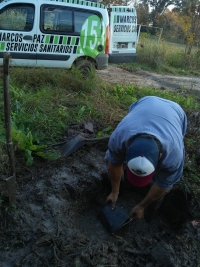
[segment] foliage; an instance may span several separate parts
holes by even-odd
[[[199,45],[200,39],[200,4],[199,0],[192,0],[190,1],[186,0],[182,1],[176,0],[146,0],[140,2],[136,4],[136,7],[138,15],[138,23],[145,25],[147,29],[150,25],[154,27],[149,28],[151,34],[155,35],[156,27],[163,28],[163,36],[166,40],[175,42],[185,44],[185,48],[186,64],[190,61],[189,57],[192,53],[192,50],[196,50],[195,57],[199,65],[200,55]],[[171,5],[175,5],[172,11],[166,8]],[[151,12],[147,9],[148,5],[152,6]]]
[[[149,5],[144,1],[138,3],[136,3],[135,6],[137,13],[137,20],[138,24],[147,25],[148,25],[150,21],[148,20],[150,20],[149,15]]]
[[[35,156],[39,156],[46,159],[54,159],[58,157],[58,154],[46,149],[48,145],[62,139],[63,135],[70,123],[94,119],[104,119],[105,128],[96,135],[100,136],[108,134],[112,131],[114,121],[123,117],[126,113],[129,105],[141,97],[147,95],[156,95],[176,101],[186,108],[196,108],[195,100],[192,98],[180,96],[170,92],[154,90],[146,88],[140,89],[136,88],[132,85],[124,87],[117,85],[113,87],[104,84],[94,77],[84,81],[77,75],[76,81],[79,88],[74,88],[73,80],[71,76],[76,76],[75,69],[71,75],[69,73],[65,76],[65,81],[63,75],[66,73],[61,71],[56,73],[55,70],[35,69],[26,69],[26,76],[22,75],[24,68],[13,68],[11,72],[11,83],[10,87],[11,99],[11,116],[12,138],[16,149],[22,151],[25,157],[27,165],[31,165]],[[4,143],[5,139],[3,103],[0,106],[2,110],[0,120],[1,125],[0,142]],[[19,84],[24,84],[20,88]],[[84,89],[87,84],[87,90]],[[72,88],[77,90],[73,92]]]
[[[167,42],[163,39],[159,40],[158,38],[154,38],[146,33],[142,34],[137,47],[137,64],[121,64],[125,68],[131,70],[137,69],[138,67],[147,70],[154,70],[168,72],[175,74],[182,74],[186,75],[188,74],[199,75],[200,71],[199,72],[200,66],[200,59],[197,55],[199,50],[195,49],[190,55],[185,55],[185,46],[175,43]]]
[[[158,27],[157,21],[157,17],[164,13],[168,6],[173,5],[175,1],[176,0],[146,0],[146,1],[152,8],[152,10],[150,16],[152,23],[152,24],[154,27]]]
[[[184,174],[181,183],[182,187],[186,192],[191,194],[191,193],[195,195],[195,198],[200,199],[200,192],[199,188],[200,182],[200,174],[199,161],[199,157],[196,156],[196,148],[197,150],[199,144],[200,138],[199,134],[195,135],[193,131],[187,135],[185,139],[185,144],[187,155],[185,162],[184,170]]]
[[[163,42],[158,43],[158,42],[159,41],[150,39],[148,35],[147,38],[142,38],[138,47],[138,52],[137,61],[141,64],[147,63],[153,68],[161,68],[165,63],[167,50],[166,47],[166,43],[162,41]]]
[[[196,101],[195,97],[191,96],[190,97],[186,95],[185,96],[182,94],[180,95],[170,91],[161,91],[156,89],[146,88],[137,88],[132,85],[127,86],[123,88],[121,85],[118,85],[113,88],[113,90],[112,94],[116,96],[117,98],[119,103],[124,106],[124,108],[129,106],[132,103],[136,101],[140,98],[148,95],[149,96],[156,96],[171,100],[178,103],[179,104],[186,110],[194,109],[194,110],[198,109],[199,105]]]
[[[75,118],[81,121],[89,113],[91,117],[97,115],[95,112],[88,96],[88,104],[84,105],[77,105],[75,100],[71,105],[71,100],[81,97],[85,97],[82,91],[87,92],[94,88],[92,77],[90,77],[82,82],[82,75],[74,70],[72,74],[68,74],[64,71],[46,70],[43,68],[33,69],[13,68],[11,72],[10,99],[11,97],[11,128],[12,138],[16,149],[22,151],[28,166],[32,165],[34,156],[38,156],[47,159],[57,159],[59,156],[56,152],[45,149],[49,144],[60,138],[67,127]],[[0,119],[0,143],[5,143],[5,133],[3,105],[3,100],[0,105],[1,112]],[[3,99],[3,90],[1,90],[1,96]],[[69,112],[69,107],[71,106],[71,112]],[[27,75],[23,75],[25,71]],[[15,87],[11,85],[15,83]],[[21,83],[23,86],[19,87]]]
[[[31,166],[33,162],[33,154],[41,157],[45,159],[56,159],[60,156],[55,153],[49,152],[44,151],[45,145],[38,145],[33,143],[33,137],[31,131],[30,132],[27,128],[27,131],[20,129],[17,128],[16,125],[12,125],[12,139],[15,144],[20,151],[23,151],[27,166]]]
[[[105,128],[97,133],[96,137],[98,138],[99,137],[103,137],[101,136],[107,135],[111,133],[113,129],[113,127],[109,126]]]
[[[128,5],[130,1],[128,0],[103,0],[102,3],[103,4],[108,7],[113,6],[111,5],[126,6]]]
[[[182,43],[186,44],[185,51],[185,55],[190,55],[194,46],[199,44],[200,36],[199,31],[200,33],[200,18],[199,13],[200,9],[199,0],[195,0],[191,1],[182,1],[182,7],[179,2],[179,8],[174,8],[173,11],[167,10],[162,14],[157,15],[156,20],[156,25],[164,28],[164,36],[170,40],[175,40]],[[199,56],[197,52],[196,56]]]
[[[166,8],[171,5],[174,4],[174,0],[147,0],[147,1],[153,9],[153,10],[156,14],[160,14],[164,12],[162,11],[165,11]]]
[[[82,90],[85,92],[89,92],[95,85],[91,82],[94,78],[94,73],[92,72],[88,79],[84,80],[84,84],[82,81],[83,78],[80,72],[73,68],[71,72],[63,69],[46,69],[42,67],[40,68],[22,68],[18,67],[13,69],[10,74],[12,80],[15,85],[20,88],[23,84],[23,90],[28,91],[31,89],[34,92],[41,88],[50,86],[52,89],[61,90],[58,88],[62,88],[62,90],[70,90],[77,93]]]

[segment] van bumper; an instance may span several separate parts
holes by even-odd
[[[135,62],[136,60],[136,54],[124,53],[120,53],[116,54],[109,54],[109,63],[126,63]]]
[[[108,66],[108,54],[99,54],[95,59],[97,63],[97,69],[99,70],[106,69]]]

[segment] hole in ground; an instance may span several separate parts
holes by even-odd
[[[185,195],[183,191],[179,189],[172,189],[167,195],[164,200],[159,210],[158,214],[153,221],[149,224],[143,219],[138,222],[134,222],[126,226],[116,234],[123,235],[121,236],[126,237],[126,239],[133,227],[140,232],[140,228],[143,227],[143,229],[148,229],[150,225],[156,225],[160,228],[160,223],[173,231],[177,232],[181,230],[186,222],[191,219],[191,215],[188,210],[188,200]],[[82,203],[84,203],[79,210],[81,212],[76,215],[76,220],[77,227],[93,240],[99,239],[105,240],[109,235],[98,220],[97,216],[105,204],[106,198],[110,192],[111,188],[110,183],[106,175],[103,175],[102,180],[101,186],[97,185],[97,189],[92,188],[92,192],[83,193]],[[143,199],[145,194],[148,192],[148,188],[146,188],[142,191],[137,193],[137,190],[131,186],[126,179],[122,184],[121,182],[119,198],[118,197],[117,206],[122,208],[129,214],[132,208]]]

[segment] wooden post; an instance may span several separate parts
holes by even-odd
[[[10,115],[10,103],[9,84],[9,80],[8,76],[9,72],[9,64],[10,54],[8,53],[4,53],[3,64],[4,78],[3,76],[4,86],[4,108],[5,120],[6,138],[6,142],[8,155],[10,162],[11,172],[11,176],[5,179],[7,183],[7,187],[10,205],[15,205],[16,207],[16,176],[15,167],[14,150],[11,136]]]

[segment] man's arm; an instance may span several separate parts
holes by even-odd
[[[160,188],[155,182],[150,189],[148,193],[144,199],[132,209],[131,214],[130,212],[130,217],[131,217],[136,220],[138,220],[142,218],[145,208],[151,204],[153,202],[157,200],[165,194],[169,189],[170,188],[164,188],[166,189]]]
[[[153,184],[145,198],[138,204],[133,208],[130,214],[130,216],[137,220],[141,219],[143,215],[145,208],[155,201],[162,197],[174,184],[180,180],[183,171],[184,159],[183,157],[180,164],[180,166],[176,170],[177,164],[174,168],[173,166],[170,168],[161,170],[156,175],[154,184]]]
[[[123,172],[123,164],[116,165],[110,162],[108,162],[109,176],[111,181],[112,191],[108,197],[106,201],[107,202],[111,202],[112,204],[112,209],[116,208],[115,207],[116,202],[118,198],[120,183]]]

